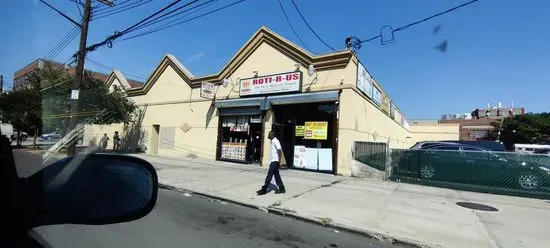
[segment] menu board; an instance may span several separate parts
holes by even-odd
[[[328,122],[305,122],[305,134],[304,138],[306,139],[321,140],[327,140],[328,128]]]
[[[227,159],[240,160],[245,161],[246,159],[246,143],[222,142],[222,146],[221,153],[221,158],[223,159]]]

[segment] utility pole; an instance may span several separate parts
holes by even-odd
[[[77,66],[75,72],[75,79],[72,87],[70,99],[71,103],[70,112],[71,113],[70,118],[69,127],[66,129],[69,131],[75,128],[77,121],[75,115],[78,111],[78,104],[80,84],[83,82],[84,76],[84,65],[86,52],[86,48],[88,29],[90,19],[91,7],[91,0],[85,0],[83,17],[81,25],[81,31],[79,49],[76,54]],[[78,136],[70,142],[67,151],[67,156],[76,155],[76,145],[78,140]]]
[[[76,54],[77,65],[75,73],[75,79],[72,87],[71,94],[71,103],[69,128],[67,130],[71,130],[75,128],[77,124],[77,119],[75,115],[79,110],[78,109],[79,90],[81,84],[84,80],[84,65],[86,53],[87,39],[88,29],[90,20],[91,6],[91,0],[85,0],[83,16],[82,23],[80,24],[81,28],[81,32],[79,48],[78,52]],[[67,156],[76,155],[76,146],[78,139],[78,134],[69,144],[67,151]],[[104,0],[99,2],[101,2],[109,6],[113,6],[111,1]]]
[[[85,0],[83,18],[80,24],[53,6],[49,4],[44,0],[38,0],[74,24],[81,29],[81,36],[80,40],[79,51],[75,54],[77,62],[77,65],[75,73],[75,78],[70,95],[71,103],[69,127],[67,129],[70,133],[76,126],[76,118],[74,115],[78,110],[78,98],[80,85],[84,79],[84,63],[86,52],[86,48],[88,29],[88,25],[90,21],[91,11],[91,0]],[[67,152],[69,156],[76,154],[76,144],[78,139],[74,139],[69,142],[69,146]],[[112,0],[97,0],[100,2],[111,7],[114,5]]]
[[[3,75],[0,75],[0,93],[4,92],[3,91]]]

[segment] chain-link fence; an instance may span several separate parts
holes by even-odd
[[[385,171],[388,148],[387,143],[379,142],[371,142],[356,141],[354,144],[354,159],[363,163],[371,167],[381,171]]]
[[[392,149],[389,156],[391,169],[390,179],[397,181],[403,181],[443,187],[494,193],[550,198],[550,157],[545,155],[522,154],[510,152],[471,151],[459,150],[454,151],[448,150],[426,150]]]

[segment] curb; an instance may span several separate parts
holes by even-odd
[[[194,191],[165,184],[158,182],[160,188],[177,191],[178,192],[186,192],[191,193],[200,197],[223,201],[249,208],[264,211],[264,212],[281,216],[288,217],[301,221],[312,224],[337,230],[341,230],[345,232],[388,243],[404,247],[419,248],[425,248],[438,247],[436,246],[404,238],[393,237],[387,234],[383,234],[378,232],[355,228],[340,224],[328,222],[318,219],[309,218],[292,213],[294,211],[272,207],[265,207],[253,204],[229,199],[219,196]]]

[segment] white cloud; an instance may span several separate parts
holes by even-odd
[[[182,63],[187,64],[188,64],[195,60],[200,58],[206,54],[203,52],[200,53],[196,54],[189,57]]]

